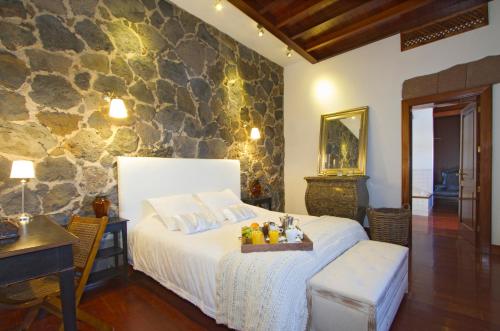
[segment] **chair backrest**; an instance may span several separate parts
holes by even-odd
[[[459,172],[459,168],[449,168],[451,169],[447,169],[443,170],[441,174],[443,179],[443,185],[444,185],[451,188],[452,189],[457,188],[459,184],[458,176]]]
[[[73,256],[75,268],[81,273],[75,295],[77,305],[78,304],[84,291],[86,284],[94,263],[99,247],[102,238],[108,221],[107,217],[98,218],[82,217],[74,215],[68,225],[67,230],[79,238],[79,242],[73,246]]]

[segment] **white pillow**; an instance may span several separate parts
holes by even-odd
[[[220,227],[220,225],[215,217],[212,213],[208,212],[193,212],[195,213],[180,214],[173,217],[179,229],[185,234],[190,234],[204,231]]]
[[[242,202],[230,189],[226,189],[220,192],[207,192],[195,194],[203,203],[215,216],[219,222],[223,222],[226,218],[223,213],[223,209],[236,204],[242,204]]]
[[[174,217],[175,215],[192,213],[199,212],[203,212],[202,206],[196,199],[193,195],[189,194],[183,194],[179,195],[166,196],[157,198],[152,198],[147,200],[155,210],[160,217],[167,229],[174,231],[179,229],[177,225]]]
[[[247,205],[243,204],[235,204],[237,205],[233,205],[226,207],[228,208],[223,209],[223,213],[226,218],[231,222],[233,222],[233,223],[242,221],[257,217],[256,213],[249,207]]]

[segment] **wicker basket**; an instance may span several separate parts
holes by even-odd
[[[406,246],[409,244],[409,230],[412,214],[408,205],[402,208],[368,208],[367,211],[370,229],[370,236],[372,240],[381,241]]]

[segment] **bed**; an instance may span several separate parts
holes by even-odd
[[[241,254],[238,237],[241,227],[255,222],[276,221],[282,214],[251,206],[257,217],[238,223],[226,224],[218,229],[187,235],[166,228],[153,208],[145,200],[154,197],[182,194],[192,194],[229,189],[240,197],[240,166],[237,160],[172,159],[119,157],[118,162],[119,212],[122,217],[129,219],[129,257],[134,269],[143,272],[161,284],[197,306],[207,315],[235,329],[275,329],[270,325],[281,318],[285,321],[278,323],[285,325],[289,315],[303,315],[300,321],[283,327],[288,330],[303,329],[307,320],[306,297],[306,280],[360,240],[366,239],[366,233],[356,221],[331,217],[327,219],[303,215],[292,215],[300,219],[302,227],[315,243],[315,250],[311,252],[301,252],[296,255],[285,252]],[[300,293],[301,299],[297,306],[286,313],[275,305],[294,293],[276,291],[276,297],[266,299],[275,304],[267,307],[265,302],[260,302],[270,289],[260,285],[263,277],[277,287],[283,286],[282,281],[292,282],[294,291]],[[237,300],[239,293],[224,293],[228,289],[239,287],[239,291],[247,291],[241,282],[243,277],[256,290],[245,294]],[[256,324],[255,319],[242,320],[238,315],[243,311],[260,315],[263,324]],[[253,297],[253,307],[239,307],[239,302],[247,301],[250,306],[253,292],[260,294]],[[274,264],[274,269],[262,270],[258,265]],[[263,311],[272,311],[266,323]],[[301,268],[307,269],[308,273],[300,274]],[[324,228],[329,228],[327,235],[322,233]],[[221,296],[232,297],[223,302]],[[289,273],[296,274],[296,279],[291,277]]]

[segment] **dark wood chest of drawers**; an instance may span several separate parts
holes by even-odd
[[[362,225],[365,217],[369,201],[369,196],[366,183],[368,176],[315,176],[313,177],[305,177],[307,184],[307,188],[305,196],[306,207],[309,214],[316,216],[328,215],[348,218],[356,220]]]

